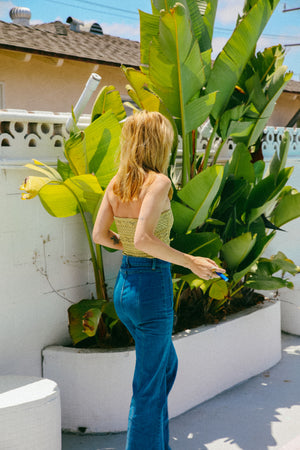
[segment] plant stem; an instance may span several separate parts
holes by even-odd
[[[240,287],[233,292],[231,293],[231,297],[232,297],[243,288],[243,283]]]
[[[91,236],[83,209],[82,208],[80,204],[79,208],[80,212],[83,222],[87,237],[91,254],[92,261],[95,279],[97,299],[101,299],[101,287],[99,274],[97,260],[94,247]]]
[[[183,280],[180,287],[176,297],[175,307],[174,310],[175,308],[175,313],[177,313],[179,305],[179,302],[180,296],[182,292],[184,286],[186,282]]]
[[[98,299],[101,299],[101,289],[99,273],[98,269],[98,265],[94,247],[91,236],[86,218],[82,207],[80,201],[75,193],[70,187],[65,184],[63,184],[72,194],[76,200],[78,205],[79,211],[82,218],[90,250],[93,267],[95,280],[96,290],[96,294]]]
[[[204,157],[199,169],[199,173],[200,172],[206,169],[207,167],[208,160],[210,155],[211,148],[215,137],[219,121],[218,119],[215,123],[214,127],[211,134],[206,148]]]
[[[191,135],[191,140],[192,154],[190,168],[190,178],[193,178],[195,175],[196,157],[196,143],[197,135],[196,137],[197,130],[192,130]]]
[[[218,148],[214,156],[213,160],[212,165],[216,164],[217,161],[220,153],[226,141],[227,140],[222,140],[221,143]]]
[[[190,162],[190,142],[189,135],[187,134],[183,134],[182,139],[183,148],[182,163],[182,178],[181,183],[183,188],[186,185],[189,180]]]
[[[102,297],[100,297],[108,301],[105,283],[104,270],[103,259],[102,252],[102,248],[100,245],[96,244],[96,250],[98,269],[100,281],[100,288],[102,293]]]

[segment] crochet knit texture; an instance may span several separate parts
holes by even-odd
[[[134,237],[138,219],[134,218],[127,218],[115,217],[115,221],[116,225],[123,247],[123,254],[130,256],[153,258],[153,257],[135,248],[134,243]],[[163,242],[169,245],[170,243],[170,231],[173,224],[173,217],[172,210],[168,209],[162,213],[160,217],[155,230],[154,235]]]

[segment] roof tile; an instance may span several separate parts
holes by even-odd
[[[290,80],[287,84],[284,89],[284,91],[294,93],[300,93],[300,81],[292,80]]]
[[[74,59],[93,61],[96,63],[121,64],[137,67],[140,65],[140,46],[139,42],[108,35],[98,35],[83,31],[79,33],[71,30],[69,25],[58,21],[30,26],[21,25],[0,21],[0,48],[47,54]],[[300,82],[295,80],[290,80],[283,91],[287,92],[300,93]]]
[[[58,21],[45,24],[41,24],[33,26],[26,26],[0,21],[0,48],[3,48],[38,53],[50,54],[62,57],[76,59],[94,61],[97,63],[123,64],[137,67],[140,63],[140,47],[139,42],[108,35],[98,35],[87,32],[75,32],[70,30],[69,26]]]

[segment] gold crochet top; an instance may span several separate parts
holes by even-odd
[[[121,242],[123,246],[123,254],[130,256],[153,258],[153,257],[135,248],[134,243],[134,237],[138,219],[136,218],[128,218],[114,217],[116,226],[120,237]],[[162,213],[160,217],[155,230],[154,235],[163,242],[169,245],[170,243],[170,231],[172,227],[173,223],[173,217],[172,210],[168,209]]]

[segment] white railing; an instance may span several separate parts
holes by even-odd
[[[58,158],[63,158],[63,153],[64,139],[67,139],[69,135],[66,129],[66,124],[72,115],[65,113],[42,112],[38,111],[30,112],[23,110],[0,110],[0,166],[5,167],[13,167],[22,166],[32,160],[33,158],[41,160],[48,164],[56,164]],[[265,127],[262,148],[264,155],[267,159],[273,155],[274,150],[279,149],[282,136],[285,130],[289,131],[291,138],[289,157],[300,157],[300,128]],[[211,131],[211,127],[207,124],[198,129],[197,146],[198,152],[204,151],[206,147]],[[231,155],[235,145],[230,138],[223,148],[220,157],[224,160],[228,159]],[[78,125],[80,129],[84,129],[90,122],[90,115],[81,115]],[[212,154],[218,146],[219,139],[217,137],[212,147]]]
[[[270,159],[273,155],[275,150],[279,150],[282,137],[285,131],[288,131],[290,135],[290,140],[289,157],[300,157],[300,128],[277,127],[269,126],[265,126],[262,142],[262,151],[265,159]],[[204,151],[208,142],[209,137],[212,130],[211,126],[202,126],[199,130],[197,141],[197,150]],[[232,139],[228,139],[221,152],[220,159],[226,159],[230,158],[235,147],[235,144]],[[220,138],[216,138],[212,146],[212,155],[217,148],[220,142]]]
[[[264,131],[264,136],[262,146],[262,150],[265,157],[270,157],[273,155],[274,151],[279,149],[282,137],[284,132],[288,131],[290,135],[290,140],[289,157],[300,157],[300,128],[295,128],[273,127],[267,126]]]
[[[0,110],[0,166],[11,167],[23,166],[34,158],[42,161],[47,164],[56,164],[58,158],[63,158],[64,139],[66,139],[70,136],[66,130],[66,123],[71,118],[71,114],[63,113],[57,113],[42,111],[29,112],[24,110]],[[81,115],[78,125],[80,129],[84,129],[90,122],[90,115]]]

